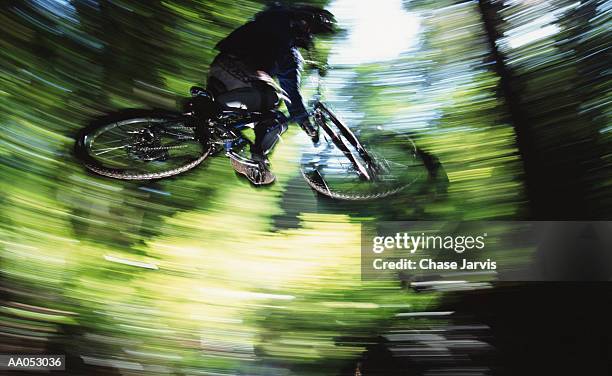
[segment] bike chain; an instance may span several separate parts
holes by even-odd
[[[185,148],[189,146],[187,145],[178,145],[174,146],[167,146],[153,147],[149,147],[139,148],[135,150],[141,151],[145,151],[145,152],[149,151],[164,150],[176,149]]]
[[[173,127],[167,127],[165,128],[176,130],[186,130],[195,132],[195,127],[176,126],[175,126],[171,126]]]

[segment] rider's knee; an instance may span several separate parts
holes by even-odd
[[[259,92],[261,101],[260,105],[262,111],[271,110],[277,108],[280,104],[280,97],[276,89],[276,88],[265,82],[261,82],[254,85]]]

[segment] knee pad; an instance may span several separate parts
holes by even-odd
[[[279,106],[280,102],[280,97],[276,89],[276,88],[265,82],[258,82],[254,84],[261,96],[261,110],[264,111],[273,109]]]
[[[278,121],[275,125],[268,127],[264,136],[261,143],[261,148],[264,154],[270,153],[273,148],[276,144],[281,135],[287,130],[287,123],[278,123]]]

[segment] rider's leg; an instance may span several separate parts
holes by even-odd
[[[257,123],[254,128],[255,134],[255,141],[251,148],[251,153],[254,160],[267,162],[267,158],[266,155],[270,153],[278,140],[280,135],[286,130],[286,125],[278,123],[276,120],[270,120]],[[275,89],[265,82],[261,82],[254,85],[259,90],[261,101],[261,105],[262,111],[272,110],[278,106],[280,99]]]
[[[271,184],[276,178],[269,168],[269,163],[266,156],[273,147],[286,126],[279,124],[275,121],[265,121],[255,124],[255,132],[256,136],[255,143],[251,145],[251,153],[253,161],[256,162],[258,167],[254,167],[232,158],[232,165],[237,172],[246,176],[253,184],[258,185]],[[266,111],[274,108],[275,103],[278,103],[278,97],[275,91],[272,92],[258,88],[242,88],[219,94],[217,98],[222,105],[230,107],[240,107],[252,111]]]
[[[251,152],[254,159],[261,160],[265,160],[267,155],[271,152],[281,136],[287,129],[287,124],[279,122],[275,120],[265,121],[255,124],[255,141],[251,148]]]
[[[253,111],[268,111],[278,106],[280,99],[275,89],[264,81],[260,82],[254,80],[242,81],[243,76],[254,76],[248,72],[242,72],[238,75],[234,74],[236,70],[245,71],[244,67],[240,67],[242,63],[218,56],[212,64],[209,79],[209,89],[214,91],[217,102],[226,107],[237,107]],[[256,137],[255,145],[251,147],[252,155],[256,157],[259,167],[252,167],[253,164],[246,164],[234,158],[231,159],[232,165],[236,171],[244,175],[255,185],[268,184],[276,179],[267,166],[266,152],[272,148],[278,138],[277,134],[267,135],[268,128],[272,128],[274,132],[278,132],[272,123],[264,123],[255,125]]]
[[[239,108],[251,111],[258,111],[261,107],[261,97],[259,91],[251,87],[242,88],[233,90],[218,94],[215,99],[219,103],[224,107],[229,108]]]
[[[278,102],[278,96],[274,90],[268,85],[236,89],[217,95],[218,102],[227,107],[241,107],[253,111],[265,111],[273,109]],[[265,161],[266,157],[275,145],[279,137],[286,129],[286,124],[281,124],[274,120],[260,121],[254,126],[255,136],[255,142],[251,147],[251,153],[256,161]]]

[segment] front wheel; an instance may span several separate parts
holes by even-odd
[[[351,130],[325,105],[319,102],[315,105],[314,118],[323,131],[323,141],[311,150],[304,153],[301,168],[302,175],[308,184],[316,191],[331,198],[343,200],[371,200],[384,198],[400,192],[426,175],[426,170],[415,145],[410,138],[394,134],[381,134],[376,132],[364,138],[364,145]]]
[[[75,146],[76,155],[88,169],[100,175],[123,180],[146,180],[159,179],[176,175],[187,171],[202,163],[211,151],[211,145],[205,136],[196,131],[195,119],[172,113],[140,112],[105,118],[95,122],[80,133]]]

